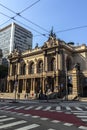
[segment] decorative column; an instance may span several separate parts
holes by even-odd
[[[8,65],[10,66],[10,69],[9,76],[12,76],[12,64]]]
[[[43,78],[42,81],[42,90],[44,94],[45,92],[45,78]]]
[[[24,85],[25,94],[26,92],[26,85],[27,83],[25,78],[24,83],[25,87]]]
[[[43,62],[44,67],[44,71],[47,72],[47,54],[44,54],[44,64]]]
[[[33,80],[33,95],[35,92],[35,77]]]
[[[73,95],[79,96],[78,95],[79,83],[79,76],[78,71],[75,67],[72,72],[72,78],[73,90]]]

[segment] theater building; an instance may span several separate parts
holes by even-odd
[[[79,96],[87,96],[87,46],[84,44],[77,46],[72,43],[66,43],[56,38],[55,34],[51,32],[48,39],[43,45],[44,46],[40,47],[36,46],[34,49],[28,50],[22,53],[16,50],[13,51],[9,56],[9,70],[7,82],[7,92],[9,92],[13,93],[16,86],[16,90],[17,94],[20,94],[20,96],[24,94],[28,94],[31,97],[36,98],[40,92],[48,94],[57,92],[58,93],[58,97],[65,97],[72,98],[72,99]]]

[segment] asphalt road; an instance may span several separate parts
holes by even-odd
[[[0,102],[0,129],[3,130],[32,130],[30,129],[37,130],[82,130],[87,130],[87,127],[86,122],[87,124],[86,117],[87,113],[86,109],[87,105],[86,103],[82,103],[76,102],[70,103],[65,102],[59,103],[50,103],[38,102],[34,102],[30,101],[32,102],[14,103]],[[80,112],[80,117],[81,115],[84,116],[85,114],[85,121],[81,120],[83,119],[83,117],[81,118],[77,117]],[[77,116],[76,114],[77,112]]]

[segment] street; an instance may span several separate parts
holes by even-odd
[[[86,126],[87,120],[87,103],[75,102],[69,102],[51,103],[52,102],[48,103],[31,101],[29,102],[26,101],[25,103],[19,102],[18,103],[0,102],[0,129],[2,130],[6,129],[7,130],[28,130],[32,129],[39,130],[75,130],[87,130],[87,124]]]

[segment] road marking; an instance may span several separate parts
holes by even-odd
[[[59,123],[61,121],[55,120],[50,121],[53,123]]]
[[[83,118],[87,118],[87,116],[81,115],[83,116],[78,116],[76,117]]]
[[[31,116],[31,114],[24,114],[24,116]]]
[[[8,117],[4,115],[2,115],[4,116],[0,116],[0,118]]]
[[[85,113],[83,112],[87,113],[87,111],[82,111],[84,110],[80,111],[70,111],[73,112],[78,112],[76,113],[81,112]]]
[[[72,113],[75,115],[86,115],[86,113]]]
[[[7,110],[11,109],[16,107],[17,106],[14,106],[5,108]]]
[[[1,122],[12,120],[16,118],[6,118],[1,120],[0,121]]]
[[[44,106],[40,106],[35,109],[35,110],[39,110]]]
[[[82,121],[87,122],[87,119],[81,119]]]
[[[9,107],[7,106],[3,106],[5,107],[1,107],[0,109],[3,109]]]
[[[28,110],[34,107],[35,106],[31,106],[26,108],[23,110]]]
[[[66,110],[71,110],[71,108],[70,107],[66,107]]]
[[[44,109],[42,110],[46,111],[51,109],[51,106],[49,106]]]
[[[17,121],[12,123],[5,124],[0,126],[0,130],[1,129],[14,126],[24,123],[26,123],[26,121],[22,120],[21,121]]]
[[[87,127],[81,126],[77,128],[79,128],[85,130],[87,130]]]
[[[56,130],[51,128],[49,129],[47,130]]]
[[[61,110],[61,108],[62,107],[58,106],[56,108],[57,112],[59,110]]]
[[[48,120],[48,118],[39,118],[42,120]]]
[[[41,126],[37,124],[33,124],[31,125],[25,126],[21,128],[15,129],[16,130],[28,130]]]
[[[39,118],[41,116],[32,116],[32,118]]]
[[[83,110],[79,107],[75,107],[76,109],[81,111]]]
[[[17,115],[23,115],[23,113],[17,113]]]
[[[72,126],[74,124],[70,123],[64,123],[65,126]]]
[[[15,110],[18,110],[25,107],[26,106],[23,106],[15,108]]]

